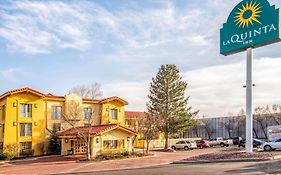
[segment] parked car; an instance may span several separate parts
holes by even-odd
[[[241,137],[232,137],[229,139],[232,139],[233,145],[239,145],[239,144],[242,139]]]
[[[231,139],[223,139],[222,137],[218,137],[218,138],[211,139],[208,141],[210,146],[210,147],[217,146],[218,146],[218,145],[222,147],[226,146],[227,147],[232,144],[233,144]]]
[[[258,139],[255,139],[254,137],[253,142],[253,147],[258,147],[264,143],[264,142]],[[246,139],[242,139],[239,144],[238,147],[245,147]]]
[[[180,141],[170,147],[174,150],[181,149],[183,149],[187,150],[197,148],[196,143],[193,141],[186,141],[182,140],[184,141]]]
[[[197,140],[196,143],[197,147],[200,148],[206,148],[210,147],[209,142],[206,140]]]
[[[260,145],[259,148],[261,148],[265,151],[268,151],[277,149],[281,149],[281,139],[276,140],[271,142],[262,142],[264,143]]]

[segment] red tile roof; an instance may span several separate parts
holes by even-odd
[[[11,95],[15,93],[28,92],[34,93],[34,94],[45,97],[46,95],[40,92],[30,88],[26,87],[24,88],[22,88],[14,90],[9,91],[1,95],[0,98],[1,99],[7,96]]]
[[[144,112],[130,111],[125,111],[125,118],[128,119],[135,119],[140,117],[144,115],[146,113]]]
[[[120,101],[126,105],[128,105],[128,102],[116,96],[112,97],[111,97],[103,99],[100,100],[101,103],[105,103],[110,101],[114,101],[115,100]]]
[[[91,135],[97,135],[102,134],[111,130],[119,128],[127,131],[128,132],[134,133],[136,132],[132,130],[120,125],[116,124],[106,124],[102,125],[95,125],[91,126],[90,131]],[[84,127],[71,128],[67,130],[60,132],[59,136],[75,136],[79,133],[87,134],[88,132],[89,127],[87,126],[82,126]]]

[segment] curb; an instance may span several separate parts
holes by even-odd
[[[274,156],[270,159],[273,160],[277,160],[281,159],[281,155],[276,155],[278,156]]]
[[[273,160],[272,158],[264,158],[260,159],[233,159],[217,160],[206,160],[190,161],[179,161],[173,162],[170,164],[194,164],[209,163],[217,163],[232,162],[257,162],[266,161]],[[275,160],[277,159],[273,159]],[[280,157],[281,159],[281,156]]]

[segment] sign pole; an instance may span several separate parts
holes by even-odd
[[[252,79],[252,68],[253,52],[253,48],[251,47],[249,48],[247,48],[247,70],[246,89],[246,152],[248,153],[252,153],[253,151],[253,115],[252,98],[252,86],[253,88]]]

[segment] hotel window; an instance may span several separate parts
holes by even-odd
[[[107,149],[117,149],[118,143],[118,141],[116,140],[105,140],[103,143],[104,148]]]
[[[2,120],[5,120],[6,110],[6,106],[4,104],[2,107]]]
[[[32,104],[20,104],[20,116],[24,118],[31,118],[32,116]]]
[[[20,142],[20,148],[21,152],[23,150],[28,150],[32,149],[32,142]]]
[[[20,126],[20,136],[24,137],[31,136],[32,136],[32,124],[30,123],[21,123]]]
[[[84,108],[84,119],[90,119],[92,115],[92,109],[90,108]]]
[[[62,114],[62,107],[60,106],[52,106],[52,119],[60,119]]]
[[[113,120],[117,120],[118,110],[116,109],[112,109],[110,110],[111,116],[112,121]]]

